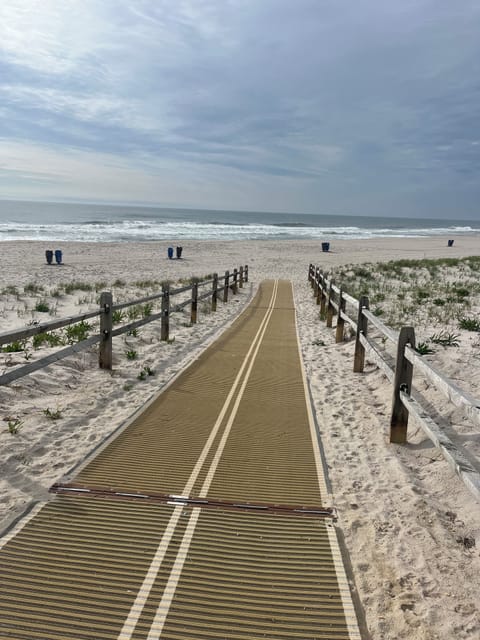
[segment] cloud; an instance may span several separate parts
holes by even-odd
[[[111,200],[127,197],[124,171],[130,172],[135,199],[150,201],[208,206],[234,207],[239,197],[246,209],[286,207],[299,211],[361,213],[383,213],[387,202],[393,213],[438,212],[438,193],[451,193],[441,202],[450,202],[455,194],[472,215],[476,212],[479,147],[473,143],[479,139],[477,61],[480,56],[480,6],[473,0],[455,5],[445,0],[407,0],[401,3],[343,0],[206,0],[81,0],[10,0],[0,5],[0,91],[3,122],[1,135],[18,154],[10,159],[13,168],[24,149],[26,172],[9,187],[9,194],[39,196],[100,197]],[[33,157],[43,166],[42,153],[51,161],[65,157],[64,165],[76,173],[55,172],[47,179],[34,179]],[[88,162],[98,167],[98,174],[109,171],[101,187],[88,170]],[[72,165],[73,155],[81,164]]]

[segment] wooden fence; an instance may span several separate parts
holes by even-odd
[[[44,357],[0,375],[0,385],[5,385],[71,355],[82,351],[99,343],[98,363],[100,368],[111,369],[113,349],[112,338],[138,328],[143,325],[157,320],[161,322],[161,340],[169,341],[169,322],[171,314],[190,306],[190,319],[192,324],[196,324],[198,317],[198,303],[203,300],[211,300],[211,311],[216,311],[218,298],[221,296],[224,303],[228,301],[230,290],[234,295],[248,280],[248,266],[242,266],[232,272],[227,270],[222,277],[215,272],[211,279],[202,281],[193,278],[190,284],[173,290],[168,283],[163,284],[161,292],[128,302],[114,304],[111,292],[101,292],[99,308],[91,312],[63,318],[0,334],[0,346],[18,341],[26,340],[34,336],[79,323],[94,318],[100,318],[99,333],[57,351]],[[162,303],[160,312],[148,315],[138,320],[113,329],[113,313],[130,307],[153,302],[158,300]],[[172,298],[190,291],[190,296],[176,305],[172,303]],[[201,289],[210,285],[209,289],[201,293]]]
[[[325,319],[327,327],[332,327],[336,317],[335,338],[337,343],[344,340],[345,323],[355,331],[355,346],[353,372],[363,373],[366,354],[378,366],[393,385],[390,424],[390,442],[402,444],[407,442],[407,431],[409,415],[413,416],[426,434],[477,499],[480,499],[480,461],[470,459],[463,449],[453,442],[422,405],[419,393],[412,388],[414,371],[430,382],[447,400],[460,409],[475,425],[480,426],[480,401],[461,389],[434,366],[426,361],[415,350],[415,332],[413,327],[406,326],[397,332],[386,326],[369,309],[368,296],[363,296],[358,300],[347,294],[321,271],[319,267],[310,263],[308,275],[316,301],[320,308],[320,317]],[[380,343],[367,334],[372,326],[379,332],[382,342],[390,341],[394,346],[396,358],[390,357]]]

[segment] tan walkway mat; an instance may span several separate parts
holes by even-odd
[[[304,377],[300,360],[291,287],[288,282],[264,282],[252,304],[233,326],[117,437],[73,478],[56,489],[61,494],[29,516],[0,543],[0,638],[56,640],[76,639],[103,640],[294,638],[298,640],[360,638],[331,517],[314,426],[306,396]]]

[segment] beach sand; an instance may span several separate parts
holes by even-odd
[[[321,251],[321,241],[183,242],[182,260],[167,260],[167,242],[111,244],[59,243],[54,247],[42,242],[2,242],[0,332],[93,309],[99,292],[79,289],[68,295],[61,291],[64,284],[74,282],[112,291],[116,302],[150,294],[146,281],[180,280],[249,265],[250,280],[228,304],[220,303],[214,315],[200,304],[198,325],[190,326],[188,310],[172,316],[170,343],[161,342],[157,322],[139,329],[139,335],[114,338],[114,371],[99,371],[95,349],[79,354],[0,389],[0,531],[20,515],[32,500],[48,499],[48,489],[194,358],[245,307],[263,278],[284,278],[293,281],[302,351],[328,468],[333,497],[346,550],[346,564],[369,636],[374,640],[446,640],[480,637],[480,506],[414,422],[409,425],[409,445],[401,446],[388,444],[391,384],[368,359],[365,374],[353,374],[353,340],[336,345],[334,332],[321,323],[307,278],[309,262],[319,265],[326,271],[337,265],[409,258],[463,257],[480,254],[480,236],[457,236],[453,247],[447,247],[447,237],[334,241],[328,254]],[[464,367],[465,349],[443,356],[443,364],[459,386],[473,392],[480,386],[480,359],[470,358]],[[2,372],[26,360],[24,353],[1,353]],[[46,249],[62,248],[64,266],[47,266],[44,256]],[[156,371],[143,382],[136,377],[145,365]],[[39,300],[48,303],[50,314],[33,310]],[[472,441],[480,441],[479,428],[467,426]],[[8,425],[19,422],[18,434],[9,433]],[[450,419],[459,417],[444,403]],[[127,359],[126,351],[136,351],[136,359]],[[32,352],[26,357],[37,358],[40,352]]]

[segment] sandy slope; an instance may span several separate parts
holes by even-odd
[[[321,323],[306,278],[309,261],[320,264],[328,271],[329,265],[390,259],[478,255],[480,237],[456,237],[454,247],[447,248],[446,238],[334,242],[331,253],[323,254],[317,241],[211,243],[207,242],[184,242],[184,260],[166,260],[166,243],[130,244],[63,244],[64,267],[44,265],[45,244],[33,242],[3,243],[0,288],[16,285],[19,293],[3,292],[0,307],[0,331],[53,317],[32,310],[38,300],[47,300],[58,318],[95,307],[96,292],[77,292],[70,295],[50,296],[59,285],[73,280],[92,283],[105,282],[118,301],[147,293],[132,284],[135,280],[188,278],[249,264],[251,283],[214,315],[201,310],[199,325],[188,327],[188,313],[176,317],[171,328],[175,341],[170,344],[160,342],[158,326],[148,325],[135,337],[115,339],[113,373],[97,370],[95,352],[81,354],[0,389],[0,445],[0,529],[7,525],[31,500],[45,498],[48,487],[113,430],[210,341],[245,306],[261,279],[277,277],[291,279],[294,285],[302,349],[329,470],[334,499],[354,575],[354,585],[373,640],[480,638],[480,615],[477,595],[480,587],[480,507],[413,422],[409,430],[409,445],[402,447],[388,444],[387,434],[391,391],[388,381],[369,363],[364,374],[352,374],[353,341],[334,345],[334,333]],[[456,363],[456,382],[470,387],[480,382],[480,365],[471,359],[467,370]],[[25,360],[23,354],[1,354],[2,370]],[[144,365],[155,369],[155,376],[139,382],[137,374]],[[8,433],[8,421],[17,418],[22,424],[17,436]],[[23,287],[32,283],[42,284],[44,291],[23,295]],[[61,411],[61,418],[55,421],[45,415],[45,409]],[[130,362],[125,356],[126,350],[137,350],[138,358]],[[476,540],[476,546],[468,549],[461,541],[467,538]],[[119,278],[127,284],[110,287]]]

